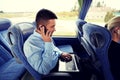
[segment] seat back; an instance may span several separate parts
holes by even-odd
[[[109,31],[105,28],[94,24],[88,23],[87,23],[83,25],[83,37],[81,37],[81,43],[88,53],[90,57],[91,56],[92,57],[92,61],[94,62],[98,59],[100,63],[98,65],[100,66],[101,65],[103,75],[104,75],[105,80],[113,80],[113,77],[111,73],[109,64],[108,55],[108,48],[110,44],[111,40],[111,35]]]
[[[19,60],[23,63],[25,67],[31,74],[34,78],[36,80],[40,80],[40,76],[41,77],[39,73],[33,69],[31,65],[28,63],[27,59],[24,54],[23,50],[23,46],[24,42],[30,35],[31,34],[33,33],[35,27],[34,26],[32,23],[24,22],[20,23],[14,25],[8,29],[8,37],[11,48],[12,53],[16,55]]]
[[[0,44],[9,52],[10,52],[10,48],[7,37],[7,30],[11,25],[11,21],[7,19],[4,18],[0,18]]]

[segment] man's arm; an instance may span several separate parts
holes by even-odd
[[[58,60],[58,54],[54,51],[53,46],[54,45],[50,42],[45,42],[45,45],[44,42],[36,39],[34,40],[32,37],[33,40],[30,39],[30,41],[28,40],[24,45],[24,51],[28,61],[33,68],[37,71],[42,74],[47,74],[51,71],[50,70],[54,68]]]

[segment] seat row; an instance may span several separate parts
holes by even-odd
[[[23,47],[24,41],[28,38],[31,33],[32,35],[34,28],[35,30],[35,26],[33,23],[25,22],[18,23],[14,25],[12,25],[11,21],[7,19],[0,18],[0,80],[21,80],[26,71],[30,73],[35,80],[39,80],[41,76],[40,75],[40,74],[31,67],[29,63],[28,63],[23,51]],[[91,62],[95,70],[99,72],[97,73],[104,74],[101,76],[105,78],[105,80],[113,80],[112,74],[111,73],[108,59],[108,55],[107,51],[111,41],[111,35],[109,31],[105,28],[101,26],[89,23],[85,22],[87,21],[81,20],[80,19],[77,21],[78,35],[78,39],[85,49],[88,55],[90,56]],[[60,47],[60,48],[73,51],[71,46],[69,45],[64,45]],[[61,75],[68,75],[68,73],[64,73]],[[56,74],[52,75],[50,76],[55,76]],[[58,73],[57,74],[58,76]]]

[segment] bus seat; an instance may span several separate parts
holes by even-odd
[[[23,76],[26,70],[22,64],[18,64],[15,59],[16,58],[11,57],[13,56],[11,55],[10,54],[1,44],[0,47],[0,80],[21,80],[21,79]]]
[[[28,63],[27,59],[24,54],[23,50],[23,46],[24,42],[27,38],[27,36],[28,38],[30,34],[32,34],[35,27],[34,28],[32,23],[24,22],[23,23],[19,23],[14,25],[8,29],[8,38],[11,48],[12,53],[18,57],[15,58],[18,58],[19,62],[21,62],[25,67],[29,73],[33,76],[35,80],[40,80],[41,77],[39,73],[33,69],[29,63]]]
[[[95,67],[100,68],[101,68],[101,70],[105,80],[113,80],[113,77],[111,73],[109,64],[108,55],[108,48],[111,42],[111,35],[109,31],[105,28],[101,26],[89,23],[85,23],[87,24],[84,24],[82,30],[83,28],[83,37],[81,37],[81,43],[89,55],[90,56],[91,56],[93,64],[94,62],[95,64],[94,63]]]
[[[4,45],[4,48],[10,52],[10,48],[7,38],[7,30],[11,25],[11,21],[7,19],[4,18],[0,18],[0,42],[3,47]]]

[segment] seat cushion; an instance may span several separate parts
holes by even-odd
[[[23,75],[24,74],[26,70],[22,64],[17,63],[15,59],[14,58],[10,60],[1,66],[0,67],[0,80],[20,80]]]

